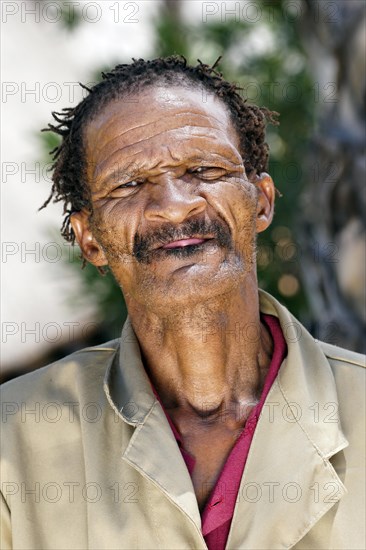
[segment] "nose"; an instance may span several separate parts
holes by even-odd
[[[170,177],[164,177],[164,181],[161,180],[153,185],[149,201],[145,209],[145,218],[149,221],[168,221],[172,223],[179,224],[193,216],[203,213],[207,207],[206,199],[202,196],[198,195],[194,192],[195,186],[191,183]]]

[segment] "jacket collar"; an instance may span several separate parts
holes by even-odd
[[[348,445],[338,419],[338,400],[334,377],[329,364],[320,346],[297,320],[271,296],[261,290],[260,295],[260,311],[278,316],[288,347],[288,354],[282,365],[265,403],[254,436],[243,475],[228,541],[228,547],[244,547],[253,549],[274,548],[292,548],[335,503],[345,494],[346,490],[329,459]]]
[[[297,423],[317,448],[323,457],[329,458],[339,449],[343,449],[348,443],[342,431],[338,416],[338,399],[335,381],[330,365],[323,352],[320,343],[313,338],[301,323],[284,307],[270,295],[264,291],[260,291],[260,310],[278,317],[288,348],[288,354],[280,369],[277,381],[279,390],[288,406],[287,418],[291,416],[291,409],[293,413],[293,421]],[[292,422],[286,418],[287,424]],[[269,395],[267,401],[271,401]]]
[[[141,353],[137,338],[133,330],[129,317],[128,316],[123,327],[121,335],[119,353],[116,354],[115,360],[106,373],[104,384],[104,388],[109,402],[116,413],[127,423],[134,426],[144,423],[156,401],[150,382],[143,365],[141,358]]]
[[[330,366],[320,346],[297,320],[269,294],[259,290],[261,312],[278,316],[288,347],[288,354],[268,395],[255,432],[242,480],[228,541],[228,547],[269,548],[291,548],[342,496],[346,491],[329,459],[348,445],[337,418],[338,402],[336,387]],[[137,427],[122,458],[161,489],[171,501],[184,512],[199,531],[201,527],[201,520],[191,479],[162,408],[155,397],[141,360],[140,348],[128,318],[122,330],[120,352],[106,374],[105,391],[112,408],[127,424]]]

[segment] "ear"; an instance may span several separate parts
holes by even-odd
[[[256,215],[256,229],[258,233],[264,231],[272,222],[274,212],[275,194],[275,185],[270,175],[264,172],[259,175],[254,177],[253,182],[256,186],[258,190],[257,217]]]
[[[84,257],[88,261],[94,266],[99,267],[107,265],[108,263],[104,253],[101,247],[93,236],[89,226],[89,217],[90,213],[83,209],[82,211],[74,213],[70,216],[70,221],[77,241]]]

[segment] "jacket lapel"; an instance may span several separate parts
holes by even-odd
[[[267,398],[255,432],[242,480],[227,545],[228,548],[272,549],[293,547],[332,506],[345,494],[346,490],[329,459],[348,445],[341,429],[337,415],[338,401],[334,379],[329,364],[319,346],[301,324],[271,297],[261,292],[261,311],[278,316],[288,345],[288,355],[281,366],[279,374]]]
[[[189,517],[201,534],[201,519],[193,486],[189,473],[173,434],[160,404],[156,402],[145,422],[137,427],[122,458],[163,491],[165,495]]]
[[[110,403],[116,414],[135,429],[127,447],[121,458],[163,491],[167,498],[182,510],[189,518],[197,530],[201,533],[201,519],[191,479],[185,463],[169,424],[160,404],[155,397],[141,360],[140,347],[128,318],[122,330],[120,355],[106,374],[105,383],[105,392]]]

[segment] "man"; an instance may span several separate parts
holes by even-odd
[[[183,58],[173,57],[116,66],[76,108],[53,114],[59,125],[49,127],[62,136],[62,144],[55,152],[52,198],[64,201],[66,217],[61,232],[69,240],[77,239],[85,259],[101,270],[108,266],[123,291],[129,315],[120,338],[99,347],[86,349],[4,386],[3,404],[3,548],[31,549],[231,548],[364,549],[362,439],[364,422],[362,407],[363,360],[360,355],[315,341],[277,300],[257,288],[255,249],[257,233],[268,228],[273,216],[275,187],[266,171],[268,152],[264,139],[265,119],[273,120],[273,113],[244,103],[234,87],[208,66],[189,67]]]

